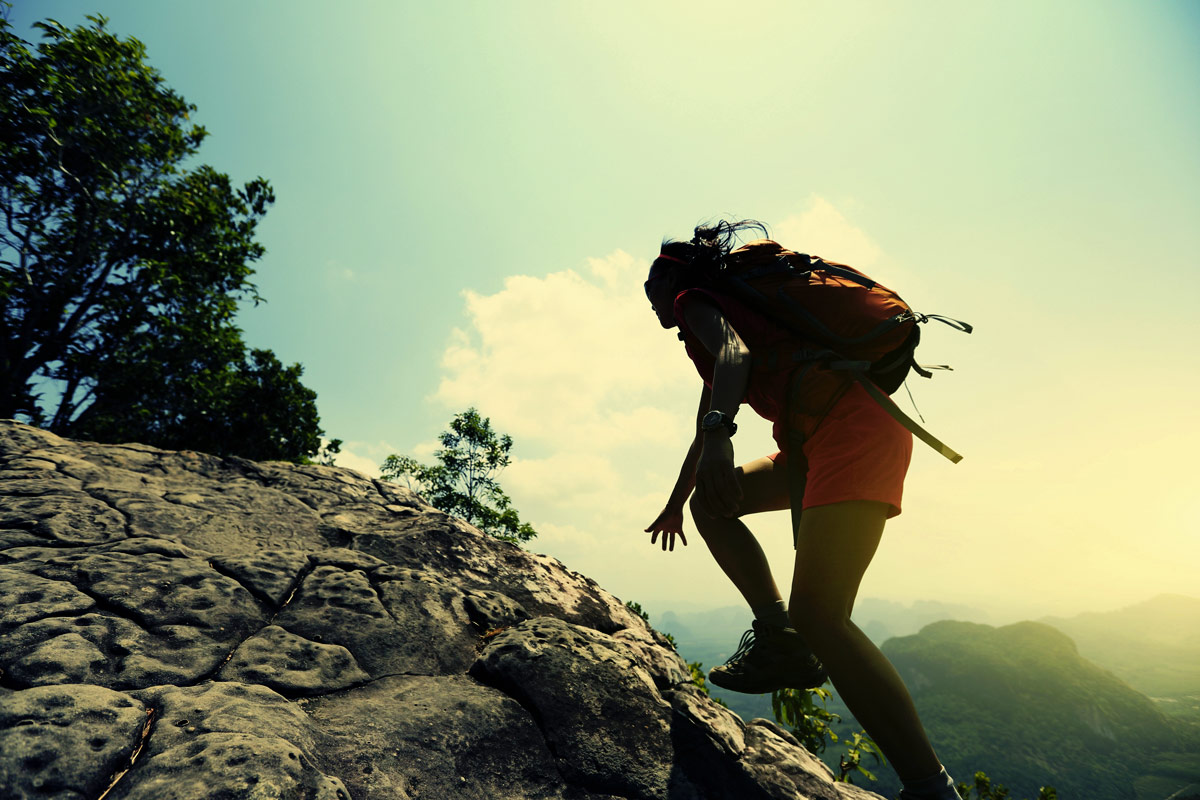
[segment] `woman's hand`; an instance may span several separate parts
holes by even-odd
[[[743,492],[734,467],[734,450],[728,435],[722,432],[705,433],[703,448],[697,468],[696,491],[700,508],[712,517],[732,517],[736,515],[743,497]]]
[[[645,531],[652,532],[651,545],[655,544],[659,534],[663,535],[661,546],[663,551],[674,550],[675,536],[678,535],[683,545],[687,545],[683,530],[683,512],[682,507],[675,507],[668,505]]]

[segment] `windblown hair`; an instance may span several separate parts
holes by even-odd
[[[655,266],[668,267],[665,271],[677,291],[711,284],[724,265],[725,260],[738,240],[740,232],[753,229],[761,232],[763,238],[769,237],[769,231],[764,223],[754,220],[743,220],[737,221],[721,220],[713,224],[703,224],[694,228],[694,236],[690,242],[664,238],[660,250],[661,254],[685,261],[686,265],[665,260],[656,262]]]

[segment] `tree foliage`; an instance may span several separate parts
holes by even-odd
[[[778,723],[790,729],[804,747],[817,756],[824,752],[829,741],[837,742],[838,737],[831,725],[841,718],[826,708],[826,702],[831,695],[828,689],[818,688],[803,690],[786,688],[773,692],[771,699],[773,715]],[[819,706],[814,699],[821,701]]]
[[[972,785],[962,782],[956,783],[956,790],[963,800],[1017,800],[1010,797],[1009,790],[1002,784],[993,785],[991,780],[984,772],[978,771],[974,773]],[[1041,786],[1034,800],[1057,800],[1057,792],[1055,788],[1050,786]]]
[[[300,365],[284,367],[269,350],[248,350],[233,322],[239,300],[261,301],[250,281],[251,264],[264,254],[253,233],[274,198],[269,182],[259,177],[240,187],[210,166],[183,168],[208,134],[188,120],[195,107],[165,85],[163,77],[146,63],[143,43],[109,34],[104,17],[88,17],[91,24],[71,29],[53,20],[36,23],[44,40],[35,47],[15,35],[6,19],[0,19],[0,367],[0,417],[17,417],[70,437],[125,441],[266,459],[301,460],[318,452],[321,439],[314,393],[300,383]]]
[[[509,542],[524,542],[536,537],[536,531],[528,524],[520,521],[518,512],[511,506],[511,500],[502,490],[497,479],[502,470],[510,464],[511,436],[499,435],[492,429],[489,418],[482,417],[474,407],[453,417],[449,430],[439,436],[442,448],[433,454],[440,463],[433,466],[422,465],[411,457],[394,454],[387,458],[380,469],[384,479],[404,482],[427,499],[432,505],[449,514],[459,517],[495,537]]]

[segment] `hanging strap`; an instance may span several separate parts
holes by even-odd
[[[928,432],[908,416],[885,394],[873,383],[862,369],[849,368],[845,370],[855,379],[882,408],[915,436],[952,462],[957,463],[962,460],[962,456]],[[867,362],[836,362],[830,367],[837,370],[840,365],[855,365]]]
[[[803,431],[795,428],[793,411],[797,406],[801,384],[812,364],[798,370],[789,387],[785,417],[785,427],[789,449],[787,453],[787,476],[794,548],[798,547],[798,535],[807,476],[808,466],[803,449],[804,443]],[[846,372],[862,385],[872,399],[915,436],[952,462],[959,463],[963,457],[931,434],[901,410],[866,374],[871,362],[859,361],[831,362],[830,368]]]
[[[973,330],[973,326],[968,323],[941,315],[935,314],[917,314],[918,321],[923,321],[926,319],[933,319],[941,322],[957,330],[970,334]]]

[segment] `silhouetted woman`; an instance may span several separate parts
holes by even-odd
[[[739,692],[764,693],[787,687],[804,689],[822,684],[827,674],[850,710],[904,781],[903,800],[959,800],[956,791],[931,746],[907,690],[891,663],[850,618],[860,581],[879,544],[886,520],[900,513],[902,488],[912,449],[912,436],[856,383],[823,367],[805,375],[805,408],[793,409],[790,423],[803,434],[802,453],[788,453],[788,370],[759,369],[753,355],[798,345],[796,337],[729,296],[706,287],[731,250],[737,232],[750,228],[767,233],[761,222],[747,221],[696,228],[692,242],[666,241],[652,264],[644,289],[663,328],[677,328],[703,381],[694,437],[669,500],[647,531],[673,551],[676,535],[684,542],[683,507],[690,494],[693,519],[716,561],[750,605],[755,620],[731,660],[709,672],[713,684]],[[788,605],[784,604],[761,547],[741,516],[790,508],[787,459],[802,458],[807,464],[802,516],[796,535],[796,559]],[[736,431],[735,416],[742,401],[773,423],[778,452],[735,466],[732,437]]]

